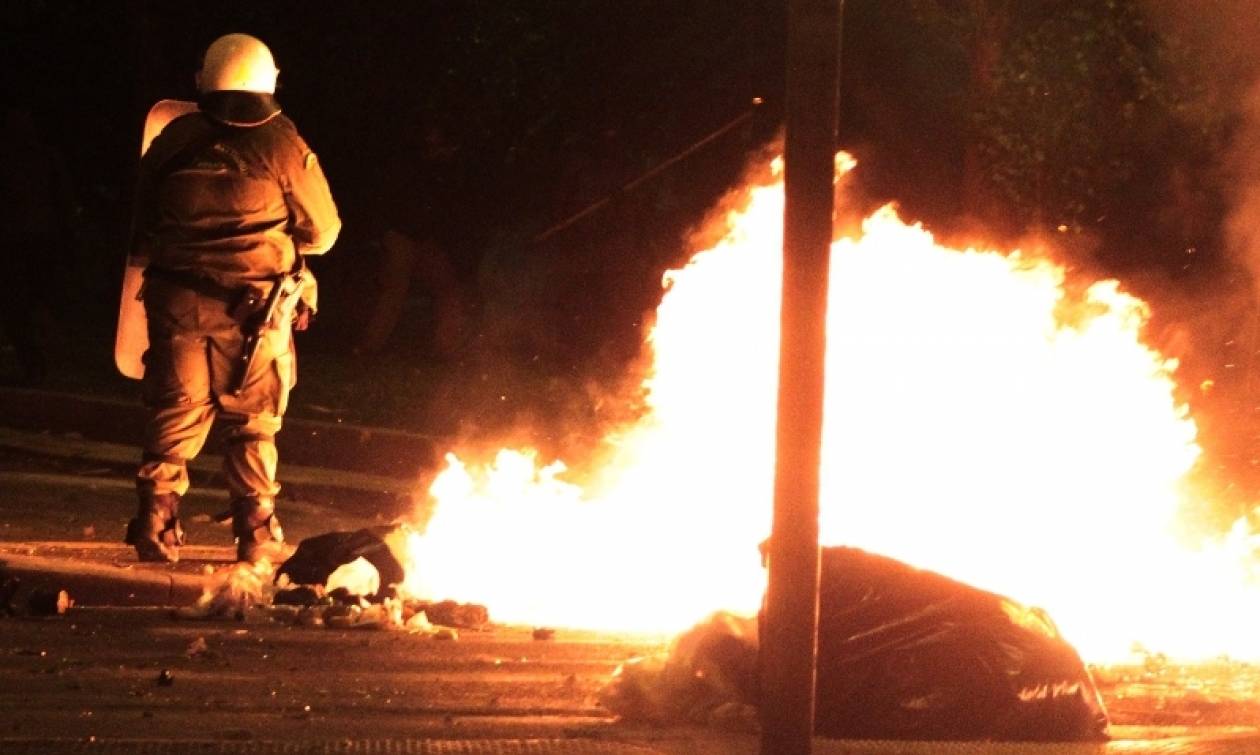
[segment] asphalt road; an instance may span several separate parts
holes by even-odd
[[[637,727],[617,722],[598,704],[598,693],[621,661],[663,648],[659,642],[639,638],[561,631],[551,640],[537,640],[524,627],[462,632],[452,641],[388,630],[337,630],[296,626],[259,611],[240,621],[193,621],[176,619],[164,609],[77,608],[58,618],[0,618],[0,752],[287,753],[584,753],[742,755],[758,752],[756,734],[712,728]],[[1043,753],[1047,755],[1110,755],[1114,753],[1260,753],[1258,729],[1246,726],[1118,726],[1106,745],[1031,745],[975,743],[844,742],[819,740],[816,753]]]
[[[659,649],[656,644],[603,636],[560,633],[554,640],[535,640],[528,629],[461,632],[453,641],[389,630],[337,630],[294,626],[259,611],[240,621],[179,621],[164,609],[74,609],[60,618],[0,618],[0,752],[5,741],[121,739],[300,742],[373,738],[543,738],[578,734],[598,737],[612,722],[595,698],[617,665],[631,656]]]

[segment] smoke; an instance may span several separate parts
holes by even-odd
[[[1260,277],[1260,81],[1253,81],[1242,99],[1239,112],[1240,122],[1228,155],[1227,173],[1230,180],[1225,195],[1229,204],[1225,227],[1225,236],[1228,249],[1252,275],[1253,281]]]
[[[1175,58],[1183,70],[1173,72],[1183,84],[1198,91],[1187,110],[1188,117],[1200,119],[1204,127],[1212,128],[1212,120],[1220,124],[1222,142],[1214,160],[1198,166],[1200,180],[1208,180],[1224,202],[1223,241],[1227,256],[1248,271],[1253,282],[1260,278],[1260,44],[1260,14],[1255,13],[1255,0],[1212,0],[1190,3],[1179,0],[1146,0],[1150,19],[1178,50]],[[1169,201],[1175,205],[1183,197],[1185,174],[1175,172],[1169,190]]]
[[[1253,462],[1260,448],[1254,428],[1260,381],[1260,199],[1260,31],[1260,18],[1254,0],[1139,0],[1151,26],[1165,46],[1163,78],[1174,101],[1171,113],[1181,119],[1166,147],[1167,170],[1151,220],[1164,241],[1181,254],[1181,275],[1172,280],[1156,281],[1140,293],[1155,303],[1150,340],[1165,354],[1180,360],[1179,383],[1198,423],[1205,454],[1195,486],[1204,498],[1190,516],[1208,527],[1225,524],[1251,506],[1260,487],[1260,469]]]
[[[1255,44],[1260,33],[1260,16],[1255,13],[1256,7],[1253,0],[1204,0],[1200,2],[1186,2],[1182,0],[1147,0],[1146,5],[1152,22],[1164,33],[1174,35],[1196,51],[1196,62],[1201,71],[1224,90],[1249,88],[1260,69],[1260,51]]]

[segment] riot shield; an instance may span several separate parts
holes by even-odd
[[[119,371],[128,378],[141,379],[144,374],[143,356],[148,347],[147,321],[140,295],[147,259],[128,253],[124,270],[114,352],[115,362]],[[140,154],[144,154],[153,140],[167,124],[180,116],[198,110],[195,102],[168,99],[159,101],[149,110],[144,124]]]

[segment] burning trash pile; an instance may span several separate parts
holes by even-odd
[[[1081,663],[1123,664],[1135,641],[1182,662],[1218,657],[1260,659],[1260,586],[1256,581],[1256,526],[1242,518],[1229,533],[1185,526],[1187,513],[1212,509],[1192,484],[1201,454],[1196,423],[1178,396],[1176,364],[1148,340],[1149,306],[1113,280],[1094,281],[1042,254],[944,246],[886,205],[832,245],[820,502],[820,544],[828,548],[819,683],[819,730],[849,736],[925,737],[1098,738],[1107,725],[1096,688]],[[783,205],[780,161],[767,161],[713,213],[688,264],[664,275],[664,294],[645,342],[639,419],[614,431],[586,464],[545,460],[527,446],[503,448],[487,459],[452,451],[428,491],[423,528],[402,527],[387,533],[333,533],[307,548],[320,568],[312,574],[299,558],[282,568],[293,581],[285,600],[335,602],[343,586],[373,623],[407,624],[424,601],[451,598],[493,608],[497,623],[678,635],[674,656],[629,664],[607,692],[607,705],[629,717],[752,721],[756,620],[766,581],[757,547],[769,534],[773,493]],[[262,604],[277,594],[269,580],[259,581]]]
[[[906,564],[851,548],[835,547],[822,550],[815,728],[820,736],[854,739],[1050,741],[1097,741],[1107,739],[1108,716],[1088,670],[1045,613]],[[603,706],[629,720],[752,726],[759,701],[756,621],[720,613],[680,636],[666,656],[642,659],[623,666],[600,698]]]
[[[1136,640],[1178,659],[1260,658],[1260,587],[1255,580],[1255,527],[1244,521],[1231,534],[1186,526],[1189,513],[1214,508],[1192,484],[1200,460],[1199,430],[1174,380],[1179,365],[1150,345],[1149,306],[1114,280],[1094,280],[1042,253],[947,247],[886,205],[832,244],[819,525],[822,545],[858,547],[1047,610],[1089,663],[1122,662]],[[452,453],[428,492],[434,503],[426,527],[407,538],[408,582],[417,595],[455,596],[493,607],[496,619],[510,623],[669,633],[683,632],[717,611],[756,615],[766,583],[756,548],[769,534],[773,482],[783,207],[781,163],[767,161],[712,214],[687,264],[664,275],[665,290],[644,344],[641,417],[611,433],[593,460],[570,465],[545,460],[527,447],[505,447],[488,459]]]
[[[489,624],[489,613],[484,606],[446,601],[429,601],[406,598],[398,593],[406,573],[390,542],[398,543],[403,527],[371,527],[352,532],[335,531],[303,540],[293,554],[276,569],[266,560],[255,564],[240,563],[208,575],[201,599],[193,606],[177,610],[179,618],[244,618],[249,610],[264,610],[270,618],[306,627],[326,627],[334,629],[399,629],[414,633],[425,633],[439,639],[457,639],[457,629],[480,629]]]

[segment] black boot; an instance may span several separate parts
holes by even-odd
[[[234,500],[231,505],[233,535],[237,538],[237,561],[256,563],[264,559],[270,560],[273,564],[277,564],[283,560],[283,532],[277,517],[274,512],[274,504],[270,501],[261,501],[257,498],[249,497]]]
[[[174,493],[160,494],[141,493],[138,515],[129,521],[124,541],[135,548],[140,562],[177,562],[179,558],[179,547],[186,541],[178,516],[180,496]]]

